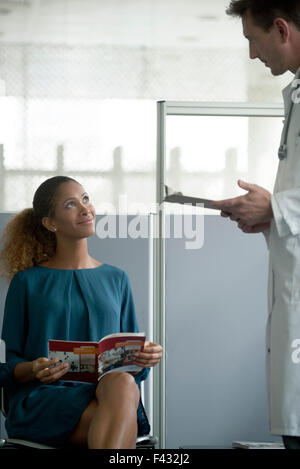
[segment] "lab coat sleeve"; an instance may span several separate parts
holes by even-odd
[[[2,338],[5,342],[6,346],[6,362],[5,367],[2,367],[2,376],[1,380],[12,383],[14,382],[13,372],[14,368],[18,363],[29,361],[24,358],[24,349],[26,337],[27,324],[26,303],[26,290],[25,285],[21,277],[21,272],[18,272],[13,278],[9,286],[5,302],[4,314],[2,330]]]
[[[136,316],[134,302],[132,293],[129,279],[126,273],[123,271],[123,278],[122,289],[123,293],[122,298],[121,323],[121,332],[139,332]],[[135,377],[136,382],[138,385],[142,381],[146,379],[150,371],[150,368],[143,368]]]
[[[264,235],[268,250],[269,248],[269,242],[270,232],[270,228],[267,228],[269,229],[263,231],[263,235]]]
[[[295,188],[285,191],[276,193],[271,196],[271,202],[273,213],[275,223],[279,237],[283,237],[289,235],[300,235],[300,188]]]

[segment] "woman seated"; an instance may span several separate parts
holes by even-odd
[[[11,280],[6,298],[2,334],[6,344],[6,361],[10,377],[8,390],[10,399],[9,410],[6,420],[6,427],[9,437],[25,439],[58,446],[74,444],[90,448],[135,448],[137,435],[149,434],[150,427],[140,397],[139,385],[147,376],[151,367],[159,363],[162,355],[162,346],[146,341],[143,352],[135,353],[135,364],[143,368],[139,373],[115,372],[107,374],[96,384],[63,380],[64,375],[68,370],[68,365],[60,364],[53,367],[54,361],[48,360],[48,340],[98,341],[108,334],[122,332],[138,332],[138,328],[132,294],[127,274],[121,269],[94,259],[88,254],[87,239],[95,233],[95,211],[87,193],[77,181],[69,177],[57,176],[44,181],[35,192],[32,208],[24,210],[11,219],[5,229],[1,257],[2,269]]]

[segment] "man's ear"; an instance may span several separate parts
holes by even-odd
[[[276,18],[273,23],[273,26],[275,29],[279,34],[283,43],[286,43],[290,38],[290,28],[289,23],[282,18]]]

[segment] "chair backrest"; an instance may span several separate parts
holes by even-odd
[[[8,412],[9,406],[9,402],[6,392],[5,394],[5,389],[6,388],[2,387],[0,389],[0,408],[2,413],[5,418]]]

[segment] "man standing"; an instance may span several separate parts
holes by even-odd
[[[264,233],[269,249],[269,312],[267,328],[267,376],[270,428],[271,434],[282,435],[286,448],[300,448],[300,363],[292,358],[295,356],[295,347],[299,346],[300,340],[300,103],[300,40],[300,0],[232,0],[227,11],[228,15],[242,18],[244,36],[249,40],[250,59],[260,59],[275,77],[291,70],[295,75],[295,79],[283,92],[285,107],[285,121],[279,151],[279,163],[273,196],[264,188],[238,180],[239,187],[247,191],[245,195],[231,199],[213,202],[215,206],[221,210],[221,215],[237,222],[240,229],[246,233]]]

